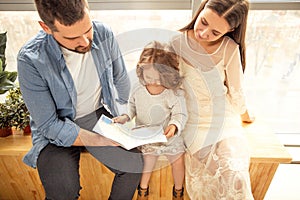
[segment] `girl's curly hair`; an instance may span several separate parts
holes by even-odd
[[[161,43],[157,41],[153,41],[146,45],[143,50],[140,56],[139,61],[137,65],[136,72],[141,84],[145,85],[145,81],[143,75],[143,69],[151,66],[152,67],[159,72],[160,76],[160,81],[161,85],[169,89],[177,90],[181,86],[183,78],[179,73],[179,65],[178,56],[172,49],[170,45]]]

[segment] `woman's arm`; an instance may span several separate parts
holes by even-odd
[[[229,100],[231,103],[234,109],[235,110],[240,114],[242,122],[248,123],[252,123],[254,121],[254,117],[250,116],[248,111],[247,109],[245,97],[243,87],[243,78],[244,74],[243,74],[240,56],[239,50],[237,45],[228,45],[227,49],[228,48],[232,47],[234,52],[230,55],[224,55],[229,59],[224,59],[229,61],[226,62],[225,75],[225,83],[228,89],[228,94]],[[233,52],[231,51],[225,51],[228,52]]]

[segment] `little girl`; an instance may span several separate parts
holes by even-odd
[[[185,149],[182,137],[180,135],[181,131],[184,127],[187,120],[187,113],[183,91],[179,89],[182,82],[182,78],[179,74],[178,65],[179,65],[177,55],[169,49],[169,46],[155,41],[147,44],[140,56],[136,71],[139,82],[133,89],[129,102],[129,113],[113,118],[114,122],[119,123],[124,123],[135,118],[135,122],[136,126],[147,125],[155,125],[160,124],[163,126],[165,135],[168,139],[168,143],[157,143],[144,145],[138,148],[142,151],[144,158],[144,165],[143,174],[138,187],[138,200],[144,200],[148,199],[149,191],[149,181],[157,160],[160,155],[165,155],[171,164],[174,182],[173,191],[173,199],[183,199],[184,167],[184,156]]]

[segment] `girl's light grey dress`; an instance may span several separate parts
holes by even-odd
[[[182,130],[184,127],[187,120],[187,113],[185,101],[183,91],[179,90],[175,92],[170,89],[165,89],[162,93],[155,95],[150,94],[146,88],[146,87],[138,83],[137,83],[133,89],[130,97],[129,104],[129,116],[131,120],[135,117],[136,126],[145,125],[162,125],[164,129],[169,125],[172,124],[176,125],[178,130],[176,133],[176,135],[170,138],[167,143],[157,143],[144,145],[139,148],[144,154],[161,155],[174,155],[185,152],[185,148],[184,146],[183,139],[180,135]]]

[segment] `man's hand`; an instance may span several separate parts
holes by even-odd
[[[174,136],[177,130],[177,129],[176,125],[172,124],[168,125],[170,126],[167,126],[164,132],[164,135],[168,138],[170,138]]]

